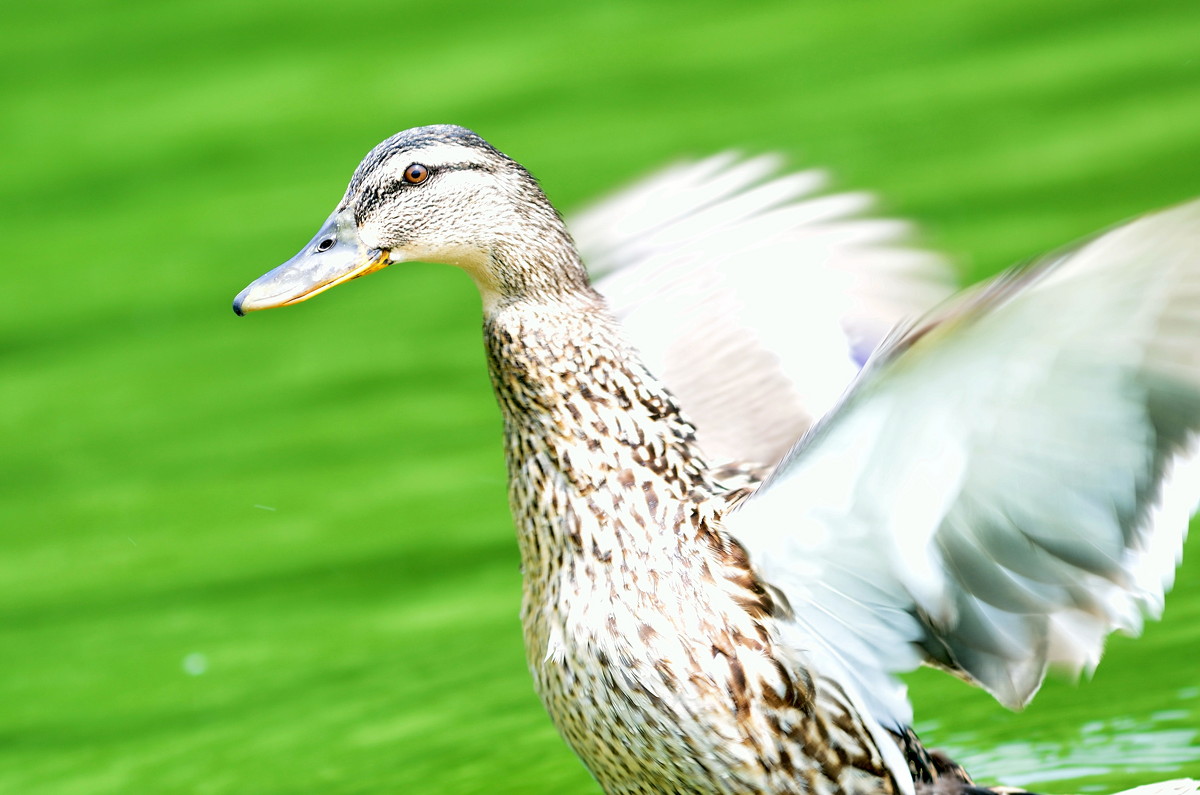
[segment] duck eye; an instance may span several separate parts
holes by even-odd
[[[429,177],[429,169],[421,164],[415,163],[408,166],[404,171],[403,178],[406,183],[416,185],[424,182]]]
[[[326,238],[320,241],[316,247],[316,252],[324,252],[332,248],[335,242],[334,238],[330,237],[331,238]]]

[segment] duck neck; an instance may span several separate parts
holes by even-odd
[[[693,509],[692,497],[715,489],[696,444],[694,427],[685,419],[668,390],[647,371],[620,332],[600,296],[587,287],[536,300],[516,300],[490,305],[484,324],[490,374],[504,420],[511,503],[527,572],[545,569],[547,556],[560,558],[569,551],[603,560],[660,545],[678,524],[676,512]]]
[[[512,221],[500,232],[494,233],[486,248],[472,248],[472,256],[459,263],[469,274],[479,288],[486,314],[490,316],[504,306],[569,303],[576,299],[596,296],[590,285],[586,270],[576,251],[573,240],[555,211],[547,204],[534,204],[524,210],[528,216]]]

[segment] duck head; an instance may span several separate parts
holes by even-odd
[[[339,284],[376,271],[394,263],[410,261],[440,262],[461,267],[474,278],[487,304],[539,293],[586,288],[586,277],[560,217],[535,180],[524,168],[468,129],[450,124],[412,128],[391,137],[371,150],[357,168],[340,203],[309,243],[291,259],[249,284],[236,298],[232,307],[237,314],[298,303]]]

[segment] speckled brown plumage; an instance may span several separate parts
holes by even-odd
[[[595,293],[582,289],[547,300],[506,302],[488,313],[484,328],[491,375],[504,418],[511,506],[517,524],[525,583],[522,613],[528,659],[539,695],[562,734],[609,793],[719,793],[890,792],[896,788],[871,737],[835,682],[812,677],[778,640],[774,622],[787,619],[788,606],[757,579],[741,546],[721,529],[730,500],[745,495],[717,479],[731,469],[713,470],[695,444],[695,431],[664,388],[641,367]]]

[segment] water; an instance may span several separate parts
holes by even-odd
[[[1083,793],[1107,793],[1113,791],[1113,781],[1127,778],[1146,783],[1195,773],[1200,764],[1200,729],[1196,728],[1200,707],[1200,687],[1188,687],[1177,691],[1178,706],[1139,716],[1123,716],[1084,723],[1073,732],[1065,731],[1058,740],[1011,740],[997,743],[984,732],[941,732],[937,722],[924,722],[918,726],[923,733],[939,735],[938,745],[982,782],[1001,781],[1009,785],[1047,791],[1063,791],[1063,787],[1052,787],[1056,783],[1070,782],[1073,790]]]

